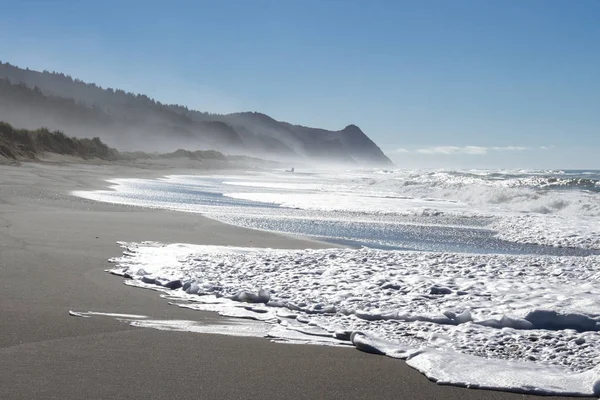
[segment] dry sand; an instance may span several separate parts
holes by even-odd
[[[0,166],[0,399],[142,399],[217,398],[221,399],[278,398],[301,399],[512,399],[537,397],[436,385],[401,361],[348,349],[316,346],[274,344],[265,339],[163,331],[133,327],[110,318],[78,318],[69,316],[68,310],[140,314],[159,319],[217,320],[215,315],[170,306],[153,291],[146,291],[122,285],[122,279],[105,273],[108,258],[119,255],[121,250],[115,242],[151,240],[169,242],[289,248],[330,247],[325,244],[229,226],[197,215],[96,203],[68,196],[69,190],[106,187],[103,178],[155,176],[185,172],[180,169],[158,170],[149,166],[26,163],[20,166]]]

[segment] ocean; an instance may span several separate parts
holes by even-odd
[[[199,213],[229,224],[292,235],[307,236],[346,247],[321,250],[282,250],[153,243],[123,243],[124,255],[115,259],[114,273],[130,277],[127,284],[161,291],[178,305],[261,322],[266,328],[253,331],[274,341],[346,346],[402,359],[437,382],[542,394],[600,395],[600,170],[387,170],[375,169],[326,171],[251,171],[230,175],[170,176],[156,180],[116,179],[109,190],[73,192],[78,196],[104,202]],[[133,325],[157,327],[158,322],[132,318]]]

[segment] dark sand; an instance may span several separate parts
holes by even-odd
[[[0,166],[0,399],[167,399],[192,398],[247,399],[251,398],[330,399],[511,399],[536,397],[500,392],[484,391],[436,385],[401,361],[349,349],[302,345],[274,344],[265,339],[163,331],[133,327],[106,317],[80,318],[69,316],[68,310],[140,314],[159,319],[178,319],[208,321],[219,319],[214,315],[171,306],[155,292],[124,286],[121,278],[104,273],[108,259],[122,253],[115,241],[153,241],[290,248],[323,247],[321,243],[243,229],[219,223],[198,215],[101,204],[70,197],[68,190],[103,186],[102,177],[157,176],[163,174],[157,171],[119,166],[57,165],[30,163],[19,166]],[[170,170],[163,173],[182,172]]]

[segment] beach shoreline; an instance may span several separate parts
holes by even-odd
[[[171,166],[79,163],[65,160],[51,163],[25,163],[19,166],[0,166],[0,317],[3,323],[0,332],[0,399],[156,398],[197,396],[203,398],[326,398],[497,399],[536,398],[506,392],[484,391],[437,385],[399,360],[363,353],[354,349],[303,345],[274,344],[265,339],[135,328],[111,318],[77,318],[69,315],[70,310],[144,315],[157,319],[209,321],[223,321],[212,313],[193,311],[171,306],[154,291],[144,291],[123,285],[122,279],[106,273],[107,260],[122,253],[117,241],[136,242],[143,241],[299,249],[333,247],[327,243],[241,228],[195,214],[99,203],[70,196],[72,190],[104,189],[111,178],[151,178],[179,174],[228,173],[217,166],[192,169],[184,163]]]

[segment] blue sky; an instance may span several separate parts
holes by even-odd
[[[183,104],[196,109],[216,112],[257,111],[294,123],[337,130],[353,122],[362,128],[399,166],[476,167],[600,168],[600,7],[600,0],[505,0],[389,1],[377,0],[167,1],[132,1],[36,0],[0,1],[0,59],[24,67],[59,71],[104,86],[147,94],[163,102]]]

